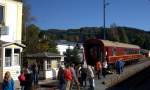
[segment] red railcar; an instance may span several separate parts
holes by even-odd
[[[139,59],[143,57],[144,56],[140,54],[140,47],[136,45],[129,44],[117,42],[115,42],[107,40],[94,39],[90,39],[86,41],[85,41],[83,45],[84,46],[84,50],[85,58],[87,62],[88,65],[92,65],[93,67],[95,65],[97,61],[99,61],[104,62],[102,61],[107,60],[108,64],[112,64],[116,62],[116,61],[120,59],[124,61],[134,60],[135,59]]]

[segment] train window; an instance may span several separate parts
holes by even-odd
[[[132,49],[128,49],[128,54],[132,54]]]
[[[112,53],[114,57],[116,54],[116,48],[112,48]]]
[[[129,54],[129,50],[127,48],[126,50],[126,54]]]
[[[95,46],[90,48],[90,53],[91,57],[96,58],[100,58],[101,57],[100,48],[101,47]]]

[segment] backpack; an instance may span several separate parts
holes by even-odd
[[[18,78],[20,82],[21,81],[25,81],[25,77],[24,74],[20,74]]]

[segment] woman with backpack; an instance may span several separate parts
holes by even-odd
[[[22,70],[20,74],[18,77],[18,78],[20,82],[21,90],[24,90],[25,84],[25,79],[26,81],[24,73]]]

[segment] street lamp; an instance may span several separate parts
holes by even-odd
[[[106,39],[105,30],[105,10],[107,5],[108,5],[110,4],[105,2],[107,1],[103,0],[103,25],[104,31],[103,36],[104,34],[103,39]]]

